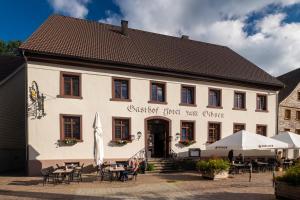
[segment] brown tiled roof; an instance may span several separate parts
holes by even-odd
[[[149,69],[168,71],[178,73],[185,73],[205,77],[211,77],[257,84],[276,86],[283,86],[278,80],[227,47],[196,41],[169,36],[132,29],[128,29],[128,36],[124,36],[120,31],[120,27],[101,23],[57,15],[54,15],[49,17],[33,35],[24,43],[19,48],[23,50],[43,54],[95,60],[101,62],[124,64],[134,67],[140,66]]]
[[[280,76],[278,77],[277,78],[282,82],[286,85],[285,86],[284,88],[280,90],[279,95],[279,102],[282,102],[285,98],[291,94],[291,93],[300,82],[300,68],[296,69]]]
[[[0,83],[3,80],[13,72],[24,63],[25,63],[25,61],[23,57],[15,56],[0,56]]]

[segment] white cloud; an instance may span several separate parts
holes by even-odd
[[[254,12],[264,12],[267,5],[273,4],[277,4],[282,7],[300,2],[299,0],[245,0],[241,1],[231,0],[200,0],[154,0],[150,1],[142,0],[116,0],[117,5],[121,8],[121,16],[114,13],[108,13],[108,17],[99,21],[116,24],[120,24],[120,19],[125,19],[129,20],[129,26],[134,28],[171,35],[178,35],[182,34],[189,35],[191,39],[224,45],[228,46],[273,75],[278,75],[298,67],[300,67],[300,50],[299,46],[300,40],[300,23],[282,23],[287,14],[283,13],[265,14],[264,18],[257,21],[254,25],[257,32],[253,35],[248,36],[244,29],[248,15]]]
[[[90,1],[91,0],[48,0],[49,4],[51,5],[55,12],[64,14],[70,16],[78,18],[84,18],[87,16],[88,12],[87,5]]]

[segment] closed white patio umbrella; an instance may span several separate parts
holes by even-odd
[[[96,111],[95,118],[93,128],[94,128],[95,140],[94,155],[95,161],[97,165],[101,165],[103,163],[104,155],[104,151],[103,136],[103,132],[102,125],[100,119],[99,113],[97,112]]]
[[[279,134],[272,137],[272,138],[289,144],[289,148],[292,149],[300,149],[300,135],[290,132],[280,132]]]
[[[273,149],[277,149],[288,148],[288,144],[274,139],[257,134],[253,133],[243,130],[242,130],[238,132],[230,135],[222,139],[211,144],[206,147],[207,150],[221,149],[228,150],[260,150]]]

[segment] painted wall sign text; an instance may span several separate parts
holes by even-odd
[[[169,108],[164,108],[149,106],[141,106],[129,105],[128,107],[127,105],[127,110],[130,112],[149,114],[167,116],[173,116],[177,115],[178,116],[183,115],[192,117],[196,117],[201,116],[207,118],[224,118],[224,113],[220,112],[209,111],[205,110],[204,111],[192,110],[173,109]]]

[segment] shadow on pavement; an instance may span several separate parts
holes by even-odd
[[[106,199],[110,200],[125,199],[133,199],[135,198],[148,200],[157,199],[163,200],[172,199],[180,200],[193,199],[201,199],[224,200],[241,200],[239,199],[248,200],[276,200],[275,196],[272,194],[247,193],[218,192],[214,193],[209,193],[193,195],[187,195],[183,197],[169,196],[165,194],[153,192],[139,194],[141,193],[134,194],[130,193],[116,193],[111,196],[99,196],[101,197],[84,195],[66,194],[52,193],[38,192],[18,191],[0,190],[0,196],[4,199],[11,197],[22,199],[25,198],[50,199],[84,199],[95,200]]]

